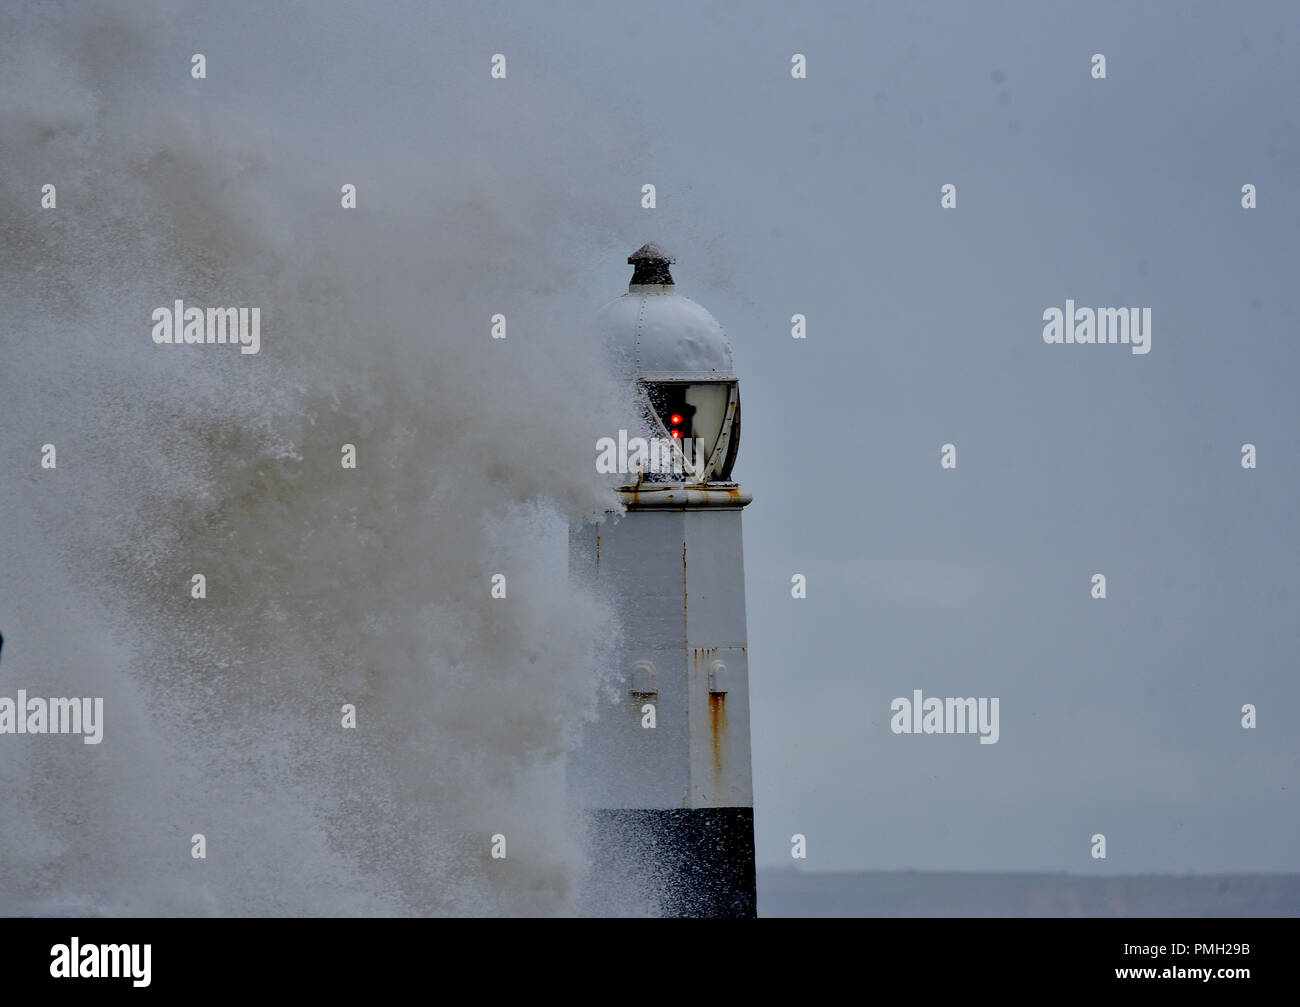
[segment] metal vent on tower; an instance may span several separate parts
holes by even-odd
[[[674,283],[669,267],[676,259],[664,253],[655,243],[647,243],[628,257],[627,262],[635,267],[630,285],[670,285]]]

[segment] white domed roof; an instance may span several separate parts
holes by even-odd
[[[627,293],[606,305],[596,316],[596,322],[624,377],[654,380],[730,380],[735,378],[730,345],[722,328],[709,312],[699,304],[675,292],[671,284],[640,285],[633,284]]]
[[[713,381],[734,380],[731,350],[723,329],[708,311],[697,303],[676,293],[669,266],[675,260],[653,243],[647,243],[627,258],[635,270],[627,293],[606,305],[595,318],[616,372],[625,378],[655,381]]]

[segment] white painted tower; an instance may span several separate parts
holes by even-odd
[[[618,698],[602,697],[599,713],[569,765],[570,790],[587,813],[596,886],[651,894],[662,915],[753,916],[756,908],[746,628],[741,516],[751,497],[729,478],[739,444],[740,416],[738,386],[727,336],[707,310],[677,292],[668,266],[673,260],[649,243],[627,259],[635,270],[627,293],[604,307],[596,318],[619,375],[628,383],[629,431],[611,431],[603,445],[606,461],[629,462],[618,489],[627,513],[570,528],[570,574],[593,585],[616,605],[624,631],[616,672]],[[632,433],[643,425],[654,437],[645,450]]]

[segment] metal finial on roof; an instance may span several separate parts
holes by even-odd
[[[627,258],[627,262],[634,266],[634,273],[630,283],[634,285],[661,285],[674,283],[668,266],[676,260],[664,252],[655,244],[651,242],[644,245]]]

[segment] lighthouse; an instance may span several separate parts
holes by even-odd
[[[598,469],[614,473],[624,511],[570,525],[570,573],[610,601],[620,620],[621,638],[598,710],[567,766],[569,789],[587,824],[588,906],[601,913],[753,917],[756,907],[749,701],[741,513],[752,497],[730,478],[741,435],[739,388],[725,331],[705,308],[677,292],[669,266],[676,260],[648,243],[627,258],[634,271],[627,291],[597,314],[597,325],[625,394],[627,428],[610,432],[597,443]]]

